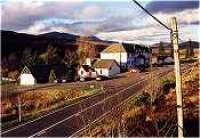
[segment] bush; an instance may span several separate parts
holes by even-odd
[[[143,92],[143,93],[135,98],[133,102],[134,105],[139,106],[146,104],[149,104],[151,100],[151,97],[149,93],[145,92]]]
[[[8,78],[15,79],[17,79],[19,75],[20,74],[18,70],[13,71],[8,73]]]
[[[171,81],[167,79],[168,80],[164,80],[162,84],[163,84],[163,94],[168,94],[170,89],[173,88],[175,88],[175,81],[171,80],[173,81]]]

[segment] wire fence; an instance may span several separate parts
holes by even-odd
[[[140,90],[136,87],[135,89],[139,90],[138,93],[133,93],[130,86],[130,88],[127,88],[123,94],[125,95],[120,95],[120,93],[116,94],[119,97],[112,97],[116,100],[120,99],[121,102],[117,102],[113,104],[117,105],[111,108],[110,108],[108,103],[105,100],[104,102],[108,109],[105,111],[104,111],[103,115],[102,115],[93,121],[89,122],[86,126],[80,129],[76,132],[69,136],[71,137],[84,136],[84,133],[91,128],[91,126],[95,125],[103,120],[108,116],[113,113],[115,113],[116,115],[115,109],[117,109],[121,107],[131,101],[137,94],[145,89],[150,89],[144,87]],[[170,116],[169,121],[166,121],[165,126],[164,124],[161,128],[157,128],[157,136],[160,136],[160,133],[165,133],[161,135],[170,136],[174,136],[174,134],[176,131],[177,125],[175,122],[177,118],[176,117],[176,113],[174,117],[174,115]],[[169,70],[169,71],[160,74],[154,78],[154,81],[159,81],[155,87],[154,86],[154,91],[161,92],[162,88],[161,83],[162,85],[161,78],[166,75],[172,73],[173,70]],[[168,109],[167,110],[175,112],[176,110],[176,106],[173,106]],[[188,65],[183,67],[183,72],[193,65],[188,64]],[[147,80],[142,80],[145,81],[140,84],[144,86],[145,86]],[[162,95],[158,93],[159,94],[155,96],[158,97]],[[108,101],[112,103],[111,97],[108,98],[111,99]],[[126,95],[125,99],[123,99],[124,97],[122,96]],[[119,119],[119,124],[121,120],[122,119]],[[167,132],[162,131],[165,129]],[[157,122],[156,124],[158,125]],[[81,113],[80,115],[82,115]]]
[[[95,105],[93,105],[93,107],[99,104],[103,104],[104,110],[101,116],[97,117],[97,119],[95,119],[89,123],[84,127],[71,135],[70,137],[74,137],[78,136],[85,131],[90,128],[90,126],[98,122],[99,122],[106,118],[105,117],[113,112],[113,110],[114,110],[124,105],[128,102],[139,93],[143,91],[145,87],[141,87],[141,86],[145,86],[148,82],[148,79],[145,79],[133,85],[124,90],[119,92],[112,96],[107,98],[102,101],[101,101]],[[169,70],[169,71],[160,74],[156,77],[157,79],[162,77],[162,76],[166,75],[173,70]],[[137,92],[133,92],[133,86],[136,91],[137,89]],[[115,101],[117,100],[115,99],[121,99],[119,100]],[[81,116],[84,114],[80,114]],[[114,106],[109,106],[112,105]],[[91,108],[90,106],[89,109]],[[98,109],[102,109],[100,108],[99,108]],[[157,88],[159,88],[158,86]],[[100,111],[102,110],[98,110]],[[156,91],[156,88],[155,89]],[[116,102],[113,102],[114,101]]]

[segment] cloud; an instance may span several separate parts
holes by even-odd
[[[36,1],[9,1],[2,4],[2,27],[3,29],[14,30],[19,30],[24,29],[34,24],[34,22],[35,22],[48,19],[51,18],[72,18],[73,12],[72,14],[73,10],[72,10],[76,5],[78,3],[62,2],[46,2],[40,1],[42,2]]]
[[[170,42],[170,33],[161,27],[159,26],[155,27],[151,27],[136,29],[127,31],[111,32],[100,33],[96,35],[98,37],[105,40],[106,40],[125,41],[142,44],[149,45],[153,45],[151,44],[157,43],[161,41]],[[190,39],[198,41],[199,40],[198,36],[198,32],[197,28],[200,27],[199,25],[181,25],[181,26],[179,29],[179,35],[182,40],[186,41]]]
[[[126,2],[83,2],[80,0],[79,2],[47,1],[14,1],[9,0],[9,1],[2,4],[2,25],[3,29],[17,31],[26,33],[37,34],[55,31],[62,32],[73,33],[83,35],[96,35],[104,39],[110,40],[113,39],[121,40],[132,41],[140,43],[150,43],[162,40],[163,41],[169,41],[169,32],[157,23],[149,16],[132,3]],[[194,28],[192,28],[193,34],[189,32],[189,27],[185,26],[198,26],[200,21],[198,17],[199,13],[198,9],[194,8],[186,7],[182,8],[178,8],[172,12],[165,11],[165,8],[169,10],[166,5],[163,9],[159,9],[159,12],[154,12],[154,15],[170,27],[169,20],[172,16],[176,16],[179,24],[179,25],[184,27],[180,29],[182,36],[188,36],[188,34],[196,39],[198,35]],[[185,34],[181,32],[188,32]]]
[[[178,12],[168,13],[160,13],[160,12],[153,15],[156,17],[160,20],[165,24],[170,27],[170,20],[172,17],[176,17],[177,19],[177,21],[179,25],[182,24],[198,24],[200,22],[199,13],[199,9],[189,9],[182,11]],[[153,17],[147,16],[149,17],[145,18],[147,24],[154,26],[157,26],[158,24],[155,20],[151,18]]]
[[[150,3],[146,5],[146,8],[151,12],[156,13],[160,12],[169,13],[180,11],[182,11],[188,9],[198,9],[199,7],[199,1],[197,0],[181,0],[169,1],[165,0],[167,1],[163,1],[159,0],[161,1],[156,1],[150,2]]]
[[[112,32],[106,33],[101,33],[97,34],[97,37],[99,37],[103,39],[110,40],[116,40],[131,41],[137,43],[148,44],[156,41],[153,39],[157,39],[157,41],[159,41],[158,39],[165,40],[169,40],[169,37],[166,35],[168,34],[165,30],[158,26],[155,28],[156,27],[152,27],[140,28],[126,31]]]
[[[77,18],[83,19],[88,18],[94,18],[98,17],[101,13],[101,8],[99,6],[95,5],[88,5],[90,6],[86,6],[86,7],[82,9],[80,13],[77,13],[76,19]]]
[[[68,2],[58,1],[60,2],[52,1],[23,1],[9,0],[2,4],[2,28],[6,30],[20,31],[24,31],[30,32],[30,30],[33,30],[33,33],[39,32],[29,28],[39,27],[43,24],[47,26],[42,28],[48,28],[52,25],[52,28],[57,26],[62,27],[66,27],[70,30],[75,33],[80,32],[78,33],[94,34],[100,31],[114,31],[125,30],[133,28],[132,20],[134,19],[134,9],[132,12],[132,7],[128,7],[128,2],[114,2],[116,3],[108,2],[89,2],[85,3],[80,1],[81,2]]]
[[[137,28],[137,24],[134,29],[132,26],[132,30],[130,25],[128,29],[121,30],[117,28],[116,31],[97,33],[97,36],[103,39],[110,40],[116,40],[131,41],[137,43],[147,44],[147,45],[159,42],[160,41],[170,41],[169,35],[169,31],[159,24],[153,19],[149,16],[144,16],[146,17],[140,18],[140,22],[143,22],[143,24],[137,23],[140,24]],[[174,16],[177,17],[178,26],[179,30],[180,38],[184,40],[188,40],[190,38],[194,40],[198,41],[198,28],[200,28],[199,10],[197,9],[187,9],[182,11],[170,13],[155,13],[154,15],[168,26],[170,27],[170,18]]]

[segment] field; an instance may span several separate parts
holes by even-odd
[[[86,82],[75,82],[59,84],[52,85],[50,84],[47,88],[45,84],[45,87],[41,88],[41,85],[37,85],[33,87],[24,87],[17,85],[13,84],[3,85],[1,93],[2,98],[1,107],[1,112],[3,127],[8,128],[10,124],[15,125],[19,123],[19,118],[18,120],[20,108],[21,110],[22,119],[20,122],[21,123],[37,117],[50,112],[51,111],[71,104],[81,100],[94,94],[101,92],[102,90],[112,92],[116,92],[113,90],[120,88],[125,88],[131,84],[135,82],[142,77],[142,78],[149,75],[145,73],[131,73],[127,72],[121,74],[115,78],[108,80],[98,82],[94,80]]]
[[[175,82],[175,78],[173,72],[162,81],[162,89],[160,89],[159,93],[154,95],[153,99],[149,91],[150,86],[147,86],[146,91],[132,99],[127,104],[122,107],[113,110],[111,114],[104,119],[92,125],[85,131],[77,135],[82,136],[99,137],[112,136],[135,137],[142,136],[140,137],[153,136],[161,137],[166,136],[177,136],[177,128],[176,103]],[[199,110],[199,72],[198,63],[194,63],[191,67],[184,71],[182,75],[183,85],[184,117],[184,135],[192,137],[199,136],[199,124],[198,126],[199,118],[198,114]],[[154,81],[154,85],[157,85],[158,81]]]
[[[98,88],[93,86],[94,87],[88,86],[80,88],[79,87],[75,88],[73,86],[73,88],[63,85],[57,85],[51,87],[36,89],[29,91],[27,91],[21,94],[14,94],[10,96],[1,98],[1,113],[3,126],[7,127],[11,123],[16,123],[18,122],[18,118],[19,104],[21,108],[22,120],[23,121],[25,121],[35,117],[46,113],[52,110],[72,103],[79,99],[89,96],[97,92],[98,92]]]

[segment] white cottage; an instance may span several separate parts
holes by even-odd
[[[92,78],[96,78],[96,72],[93,68],[88,65],[81,65],[81,67],[79,69],[78,74],[80,78],[80,80],[91,79]]]
[[[111,77],[115,76],[115,75],[120,73],[120,68],[118,64],[115,60],[109,59],[101,59],[97,60],[94,64],[94,67],[97,74],[97,76]]]
[[[100,58],[103,59],[111,59],[116,60],[117,63],[123,68],[134,67],[143,64],[148,64],[149,58],[149,49],[147,47],[139,45],[131,44],[122,44],[116,43],[111,45],[105,49],[100,53]]]
[[[25,66],[21,73],[19,77],[20,85],[34,85],[36,82],[36,80],[32,74],[30,70],[27,66]]]

